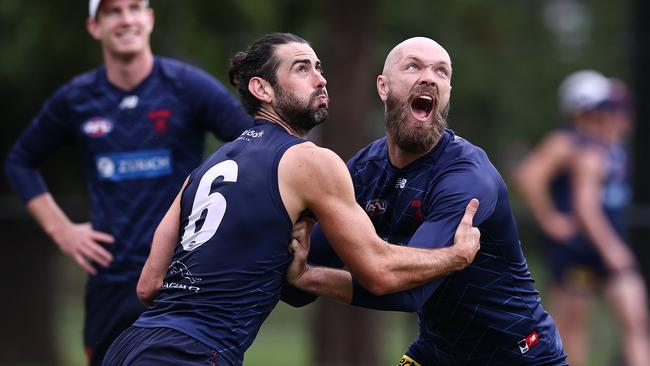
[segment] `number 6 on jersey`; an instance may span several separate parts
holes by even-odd
[[[222,177],[224,182],[236,182],[238,175],[238,166],[236,162],[232,160],[226,160],[214,166],[205,173],[201,179],[195,195],[187,226],[185,226],[181,242],[184,250],[191,251],[197,248],[214,236],[219,227],[225,213],[227,205],[225,197],[221,193],[217,192],[210,193],[212,185],[218,178]]]

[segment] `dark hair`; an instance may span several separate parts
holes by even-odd
[[[230,59],[229,76],[230,83],[235,87],[240,96],[241,102],[248,113],[253,114],[259,110],[261,104],[260,100],[251,94],[248,89],[248,85],[251,78],[255,77],[259,77],[267,81],[273,86],[277,83],[276,75],[279,64],[279,61],[275,54],[275,48],[279,45],[290,43],[303,43],[308,44],[308,42],[300,37],[290,33],[271,33],[266,35],[251,45],[247,51],[235,53]]]

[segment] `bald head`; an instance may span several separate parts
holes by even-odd
[[[412,52],[423,52],[426,54],[436,55],[451,66],[451,62],[450,57],[446,50],[439,44],[430,38],[424,37],[414,37],[403,41],[394,47],[389,53],[386,58],[382,74],[386,75],[392,71],[398,62],[406,57],[409,57]]]

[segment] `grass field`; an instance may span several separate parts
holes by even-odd
[[[313,364],[310,333],[310,320],[314,307],[310,305],[299,310],[280,303],[264,324],[255,342],[245,355],[245,365],[256,366],[305,366]],[[85,275],[74,266],[69,259],[59,256],[56,263],[57,271],[65,276],[64,281],[56,281],[59,285],[55,299],[55,314],[57,334],[53,336],[58,352],[59,364],[67,366],[83,366],[85,361],[82,349],[81,333],[83,313],[82,292]],[[415,317],[411,314],[389,312],[382,314],[381,323],[386,330],[381,349],[382,353],[383,365],[394,365],[414,336],[413,329],[416,324]],[[603,305],[599,303],[593,318],[593,331],[591,337],[594,345],[589,366],[609,366],[616,365],[617,345],[617,336],[610,317]],[[534,255],[527,254],[531,271],[537,280],[538,288],[543,288],[544,272]]]

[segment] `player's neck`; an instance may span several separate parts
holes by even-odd
[[[132,57],[119,57],[104,53],[104,59],[108,81],[120,89],[126,91],[132,90],[140,84],[151,72],[153,68],[154,58],[149,48],[147,50]]]
[[[418,153],[409,152],[402,149],[393,141],[389,134],[387,137],[387,143],[389,159],[393,166],[400,169],[405,167],[421,157],[427,154],[434,148],[437,143],[433,144],[431,148],[424,152]]]
[[[295,129],[281,117],[277,113],[274,109],[269,106],[264,105],[255,113],[254,117],[257,119],[264,119],[270,121],[279,125],[283,128],[290,134],[299,137],[303,137],[307,134],[302,132]]]

